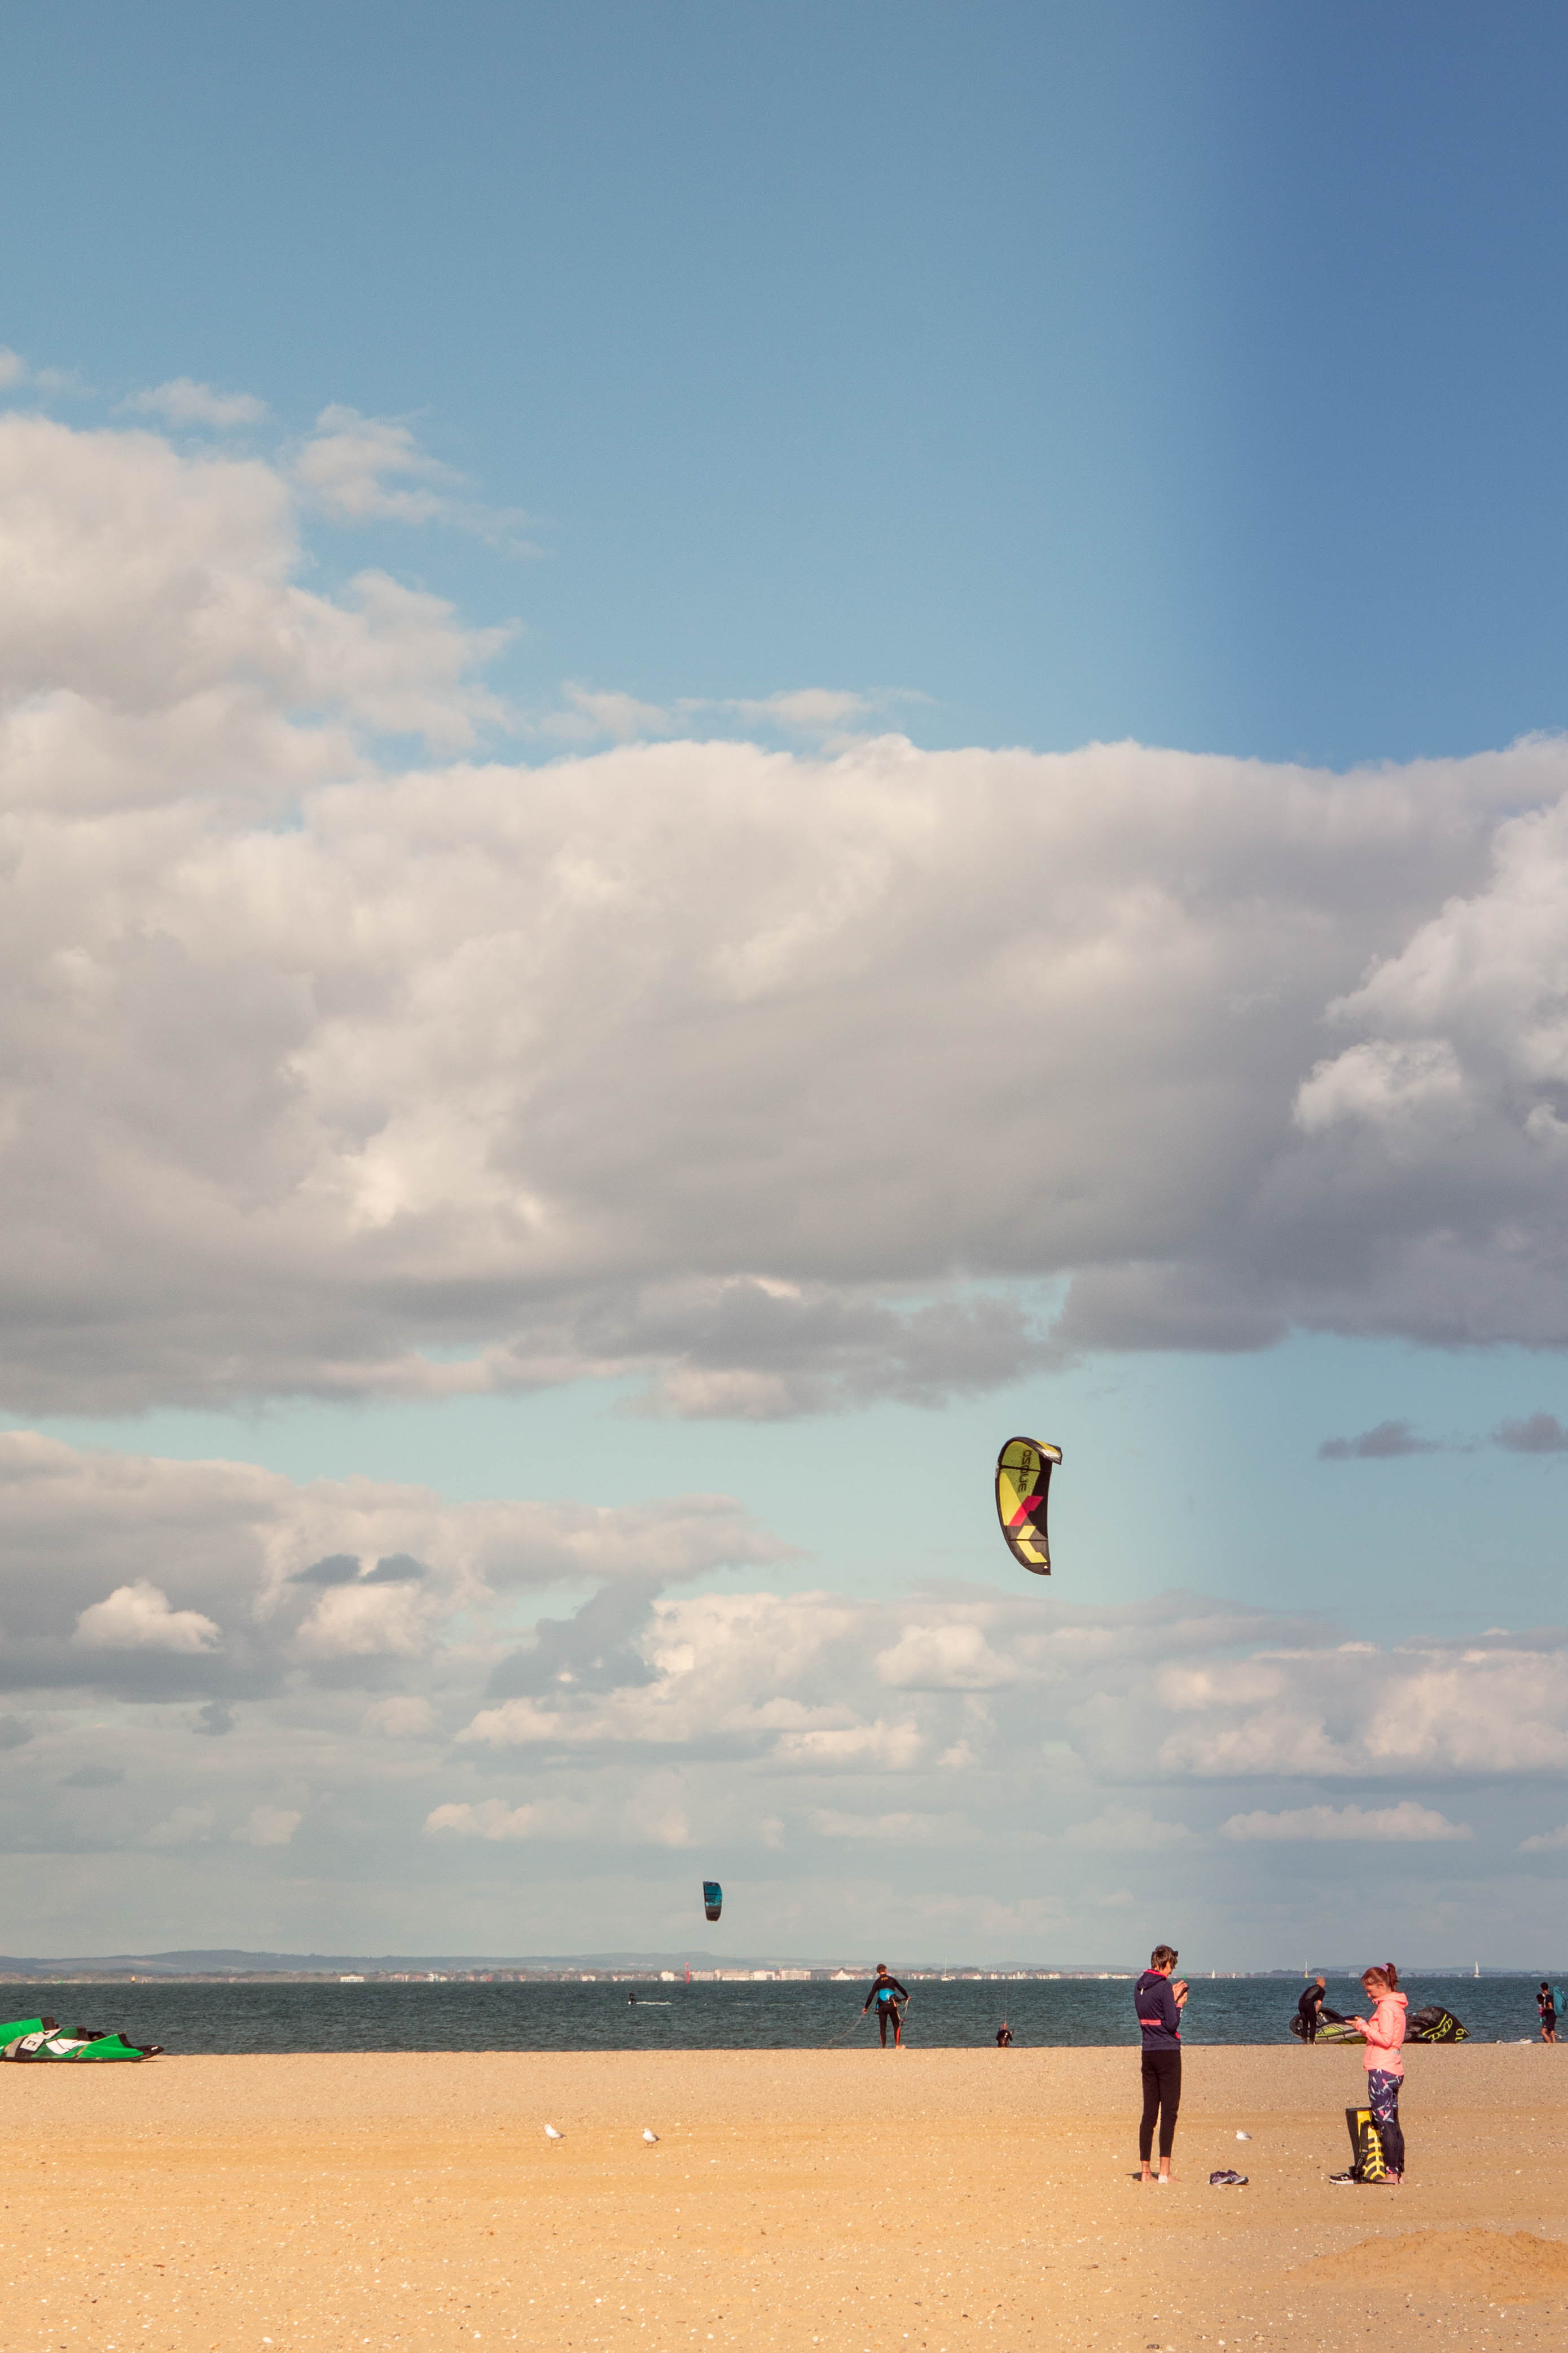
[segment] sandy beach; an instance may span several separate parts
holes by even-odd
[[[1195,2049],[1188,2052],[1175,2184],[1165,2192],[1135,2185],[1136,2053],[1133,2050],[206,2057],[98,2068],[7,2066],[0,2079],[1,2353],[141,2347],[186,2353],[523,2346],[575,2353],[739,2347],[925,2353],[1020,2347],[1135,2348],[1562,2345],[1568,2337],[1568,2051],[1478,2047],[1411,2051],[1405,2107],[1412,2180],[1404,2192],[1326,2187],[1348,2153],[1342,2113],[1362,2082],[1356,2052],[1342,2049]],[[1234,2164],[1251,2177],[1246,2189],[1211,2189],[1209,2171]]]

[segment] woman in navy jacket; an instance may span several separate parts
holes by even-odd
[[[1159,2185],[1168,2186],[1171,2179],[1171,2158],[1181,2089],[1180,2020],[1189,1992],[1185,1981],[1170,1982],[1178,1954],[1167,1945],[1159,1945],[1152,1953],[1150,1968],[1138,1978],[1132,1996],[1142,2039],[1142,2073],[1143,2105],[1140,2131],[1141,2181],[1149,2183],[1155,2122],[1159,2121]]]

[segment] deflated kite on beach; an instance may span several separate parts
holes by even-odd
[[[61,2030],[54,2019],[42,2017],[0,2024],[0,2060],[14,2062],[138,2061],[162,2052],[162,2045],[140,2046],[128,2042],[119,2032],[80,2028]]]
[[[995,1474],[996,1506],[1003,1535],[1016,1558],[1034,1574],[1048,1576],[1051,1572],[1047,1530],[1047,1506],[1051,1471],[1063,1461],[1059,1447],[1024,1437],[1014,1437],[1005,1442],[999,1456]]]

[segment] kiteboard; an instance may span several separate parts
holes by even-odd
[[[1047,1505],[1051,1472],[1063,1459],[1060,1448],[1022,1436],[1007,1440],[998,1457],[995,1474],[996,1508],[1004,1537],[1016,1558],[1033,1573],[1047,1577],[1051,1572],[1047,1529]]]

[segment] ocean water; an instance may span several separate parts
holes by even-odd
[[[868,1983],[614,1984],[599,1983],[222,1983],[169,1980],[0,1986],[0,2021],[50,2013],[65,2027],[86,2025],[183,2053],[316,2052],[375,2050],[616,2050],[871,2047],[878,2042],[875,2020],[858,2015]],[[1018,2046],[1133,2044],[1131,1978],[915,1983],[905,2033],[910,2047],[985,2047],[1005,2017]],[[1183,2034],[1186,2045],[1287,2042],[1300,1979],[1243,1977],[1194,1979]],[[1411,2010],[1437,2001],[1462,2019],[1474,2041],[1515,2042],[1536,2035],[1535,1976],[1437,1977],[1407,1979]],[[1352,1979],[1329,1978],[1328,2005],[1346,2014],[1365,2010],[1364,1998]]]

